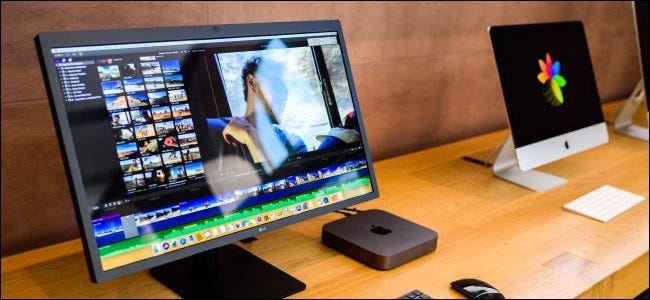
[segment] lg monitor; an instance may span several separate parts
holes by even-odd
[[[231,243],[375,198],[378,192],[341,26],[338,21],[298,22],[40,33],[35,39],[43,71],[91,278],[99,282],[147,269],[155,277],[183,297],[284,297],[306,288],[303,283]]]
[[[623,102],[614,123],[615,132],[628,136],[642,140],[649,141],[649,133],[648,128],[639,126],[633,123],[637,111],[642,102],[646,101],[646,113],[648,108],[646,91],[648,90],[647,79],[649,75],[648,67],[648,51],[650,51],[648,47],[648,26],[650,26],[648,22],[648,2],[642,1],[634,1],[633,6],[633,12],[635,24],[642,77],[631,94],[628,99]],[[647,119],[650,123],[650,115],[647,114]]]
[[[492,168],[496,176],[536,191],[543,191],[565,183],[563,178],[533,170],[540,166],[605,143],[609,140],[603,115],[584,30],[580,21],[554,23],[493,26],[488,29],[491,40],[511,132]]]

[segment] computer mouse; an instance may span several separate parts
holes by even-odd
[[[464,295],[471,299],[505,299],[503,295],[495,288],[489,284],[483,281],[476,279],[463,279],[451,282],[451,287],[459,292]]]

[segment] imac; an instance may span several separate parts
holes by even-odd
[[[646,102],[646,115],[648,124],[650,127],[650,100],[648,100],[647,92],[650,88],[650,57],[647,56],[650,51],[649,38],[650,32],[647,30],[650,25],[650,10],[649,3],[645,1],[634,1],[635,17],[636,26],[640,56],[640,62],[644,84],[644,91]]]
[[[565,179],[532,169],[540,166],[608,142],[608,134],[602,111],[583,26],[579,21],[566,22],[517,25],[493,26],[488,28],[492,44],[505,104],[511,133],[506,140],[493,166],[494,174],[498,177],[536,191],[544,191],[565,183]]]
[[[339,21],[321,21],[40,33],[35,39],[61,148],[91,279],[100,282],[149,268],[151,275],[183,297],[233,298],[283,298],[304,289],[305,284],[231,243],[378,197],[378,192],[341,26]]]
[[[629,98],[622,103],[614,124],[614,129],[618,133],[642,140],[648,141],[648,128],[639,126],[632,123],[635,113],[645,98],[646,104],[646,120],[650,125],[650,116],[647,112],[648,108],[648,98],[646,94],[648,87],[647,79],[649,75],[648,66],[648,51],[650,51],[648,47],[648,20],[648,2],[642,1],[634,1],[633,5],[634,21],[636,30],[638,45],[641,70],[641,78]]]
[[[646,93],[648,90],[648,79],[650,75],[650,70],[648,52],[650,51],[648,38],[649,14],[649,6],[647,1],[634,1],[633,6],[633,10],[635,18],[636,29],[642,77],[629,98],[623,103],[620,111],[615,121],[614,126],[616,132],[622,134],[639,139],[649,141],[649,129],[633,124],[633,118],[639,106],[645,99],[646,103],[646,111],[648,112],[648,98]],[[646,113],[648,124],[650,124],[650,114]]]

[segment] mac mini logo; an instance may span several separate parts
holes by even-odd
[[[376,234],[382,235],[386,235],[392,233],[392,230],[379,226],[371,225],[371,227],[370,231]]]

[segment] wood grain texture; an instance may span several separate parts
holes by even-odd
[[[645,254],[629,264],[611,276],[609,276],[599,282],[588,290],[578,296],[577,298],[587,299],[602,298],[615,298],[611,295],[616,295],[617,298],[626,298],[630,299],[640,295],[639,291],[647,290],[648,286],[648,272],[649,266],[648,257],[648,253]]]
[[[636,295],[648,287],[648,143],[613,134],[610,127],[610,143],[544,166],[541,170],[567,178],[569,183],[544,193],[533,192],[495,178],[489,169],[463,161],[461,156],[472,155],[482,159],[508,135],[503,130],[381,161],[374,164],[381,197],[358,205],[358,209],[376,208],[385,210],[437,231],[439,235],[438,248],[432,253],[388,271],[374,270],[321,244],[320,235],[322,225],[342,216],[331,213],[260,235],[257,241],[241,246],[307,284],[307,290],[292,296],[296,298],[395,298],[413,289],[419,289],[436,298],[461,298],[459,294],[449,288],[449,282],[460,278],[473,277],[485,280],[501,290],[507,298],[556,298],[593,297],[616,298]],[[80,241],[74,240],[2,259],[2,297],[50,297],[167,298],[176,296],[153,279],[144,271],[101,284],[90,283],[86,269]],[[565,211],[562,205],[604,184],[609,184],[643,196],[647,199],[606,224]],[[618,103],[606,104],[606,113],[616,109]]]
[[[2,2],[2,103],[16,101],[47,98],[33,38],[40,32],[107,29],[194,25],[206,24],[207,18],[206,3],[195,1],[172,2],[118,1],[103,2],[95,1],[66,1],[62,2],[34,1],[22,1],[10,2]]]
[[[2,193],[1,219],[2,229],[2,253],[15,253],[79,237],[73,206],[67,182],[60,150],[47,100],[43,98],[39,101],[33,101],[12,105],[2,106]]]
[[[378,159],[395,156],[405,152],[410,152],[440,144],[436,136],[436,130],[440,125],[440,101],[436,101],[443,88],[444,80],[438,77],[443,69],[443,59],[414,59],[397,64],[390,63],[362,65],[354,69],[355,80],[357,80],[358,95],[364,124],[373,158]],[[420,86],[418,90],[412,89],[413,85]]]

